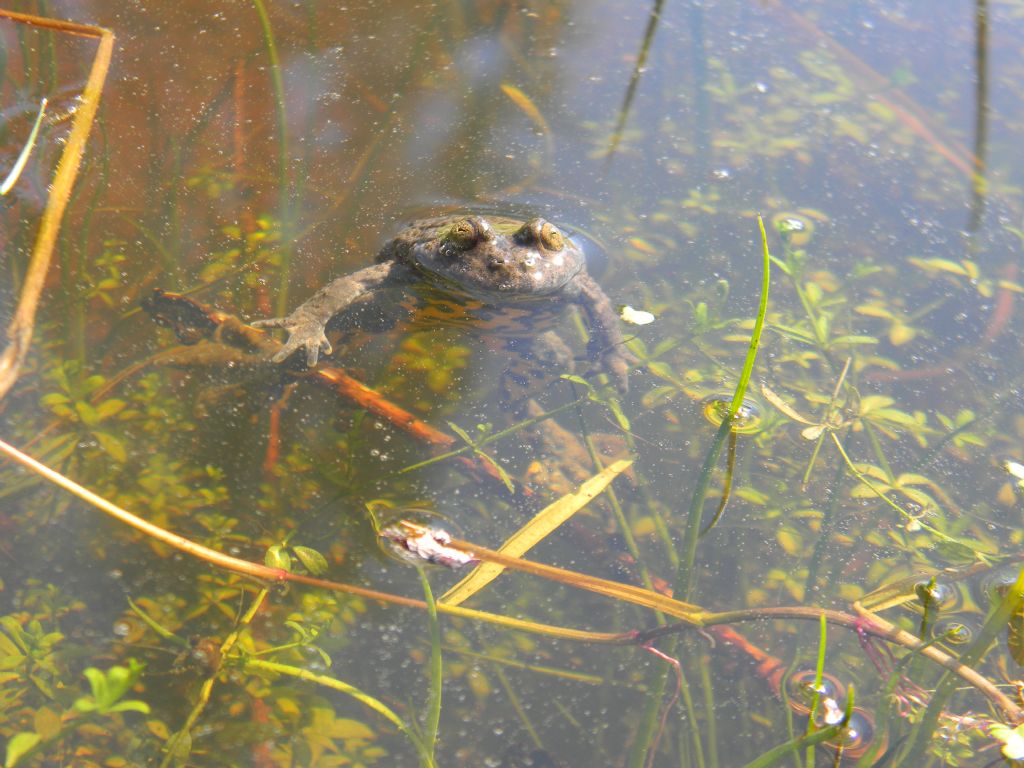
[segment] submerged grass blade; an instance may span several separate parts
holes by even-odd
[[[424,729],[426,741],[425,745],[429,758],[429,764],[433,763],[438,736],[442,699],[443,670],[440,626],[436,603],[425,570],[421,567],[419,571],[429,618],[431,654],[430,659],[430,692],[427,708],[427,717]]]
[[[630,79],[619,110],[615,125],[609,138],[608,145],[604,152],[604,156],[609,164],[616,153],[622,140],[635,96],[642,76],[646,71],[646,63],[653,45],[655,34],[662,19],[662,10],[665,0],[655,0],[651,9]]]
[[[244,668],[256,672],[262,671],[280,675],[286,675],[341,692],[360,702],[389,721],[408,738],[415,748],[423,765],[432,768],[436,765],[432,755],[424,744],[398,714],[380,700],[349,684],[335,678],[315,673],[299,667],[251,658],[246,658]]]
[[[726,417],[719,428],[707,455],[689,506],[683,543],[680,549],[679,564],[676,575],[675,593],[682,600],[687,599],[690,591],[691,574],[695,560],[697,543],[700,535],[700,523],[713,472],[716,467],[727,437],[732,433],[732,423],[742,403],[754,366],[766,315],[770,281],[770,267],[771,259],[762,217],[758,214],[758,223],[762,246],[762,266],[763,270],[762,289],[758,312],[751,335],[747,355]]]
[[[282,212],[282,241],[280,273],[280,283],[277,297],[276,314],[282,316],[286,314],[288,305],[288,296],[292,251],[291,239],[292,225],[292,195],[289,170],[289,142],[285,93],[282,70],[270,18],[263,0],[252,0],[258,16],[269,62],[269,68],[274,95],[275,110],[278,126],[278,164],[280,205]]]
[[[549,535],[599,494],[620,474],[632,464],[632,460],[618,460],[582,484],[576,492],[565,495],[541,511],[508,539],[497,551],[509,557],[520,557]],[[441,597],[440,602],[449,605],[459,605],[481,590],[502,573],[506,569],[502,565],[486,562],[481,564],[466,577],[451,588]]]
[[[809,736],[817,730],[814,718],[818,708],[824,672],[827,642],[827,618],[822,614],[819,619],[819,641],[814,683],[805,732],[805,736]],[[814,746],[808,746],[806,753],[806,765],[810,768],[814,767]]]
[[[727,415],[719,426],[700,472],[688,509],[683,541],[679,551],[673,594],[681,600],[686,600],[691,593],[693,573],[702,516],[714,469],[717,465],[727,439],[732,433],[732,422],[742,402],[753,369],[767,308],[769,283],[770,256],[763,221],[759,214],[758,221],[763,253],[763,274],[761,299],[744,366]],[[633,768],[642,764],[651,747],[655,728],[656,708],[648,706],[640,728],[636,747],[631,752],[629,765]],[[660,692],[664,690],[667,678],[663,674],[651,688]]]
[[[0,195],[6,195],[14,186],[21,174],[35,145],[40,127],[44,116],[47,104],[47,98],[42,98],[38,114],[26,142],[8,175],[0,186]]]
[[[740,377],[729,408],[729,419],[733,418],[737,413],[742,403],[753,369],[763,330],[767,307],[770,284],[770,267],[771,261],[765,228],[762,217],[758,213],[758,225],[763,251],[762,270],[762,288],[759,307],[750,339],[749,348]]]

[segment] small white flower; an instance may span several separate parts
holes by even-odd
[[[1024,465],[1011,460],[1004,461],[1004,468],[1010,475],[1019,480],[1024,481]]]
[[[625,305],[620,308],[620,317],[624,322],[636,325],[646,325],[651,323],[655,320],[655,316],[649,312],[635,309],[629,305]]]

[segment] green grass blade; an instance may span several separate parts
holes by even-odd
[[[757,355],[766,315],[770,284],[770,267],[771,259],[763,220],[759,213],[758,223],[763,252],[762,270],[763,270],[761,299],[750,340],[748,352],[744,364],[728,413],[728,419],[731,420],[739,410],[749,382]]]
[[[276,314],[283,317],[287,312],[292,250],[291,240],[292,224],[292,192],[290,182],[288,145],[289,141],[285,92],[282,70],[270,18],[263,0],[252,0],[258,16],[269,62],[269,69],[274,95],[275,110],[278,127],[278,164],[282,235],[281,261],[279,277],[280,283],[276,306]]]
[[[0,186],[0,195],[6,195],[17,181],[21,174],[35,145],[47,104],[47,99],[43,98],[34,124],[22,150],[8,175]]]
[[[430,693],[427,709],[427,720],[425,724],[425,745],[432,765],[437,741],[441,709],[443,675],[440,627],[436,603],[425,570],[419,569],[429,619],[431,651],[430,662]]]
[[[825,615],[821,615],[819,621],[820,626],[818,651],[815,674],[814,687],[806,729],[805,736],[809,736],[816,731],[814,716],[818,707],[824,672],[827,641],[827,623]],[[806,753],[806,765],[813,768],[814,764],[814,746],[808,746]]]
[[[380,700],[349,684],[332,677],[316,673],[296,666],[251,658],[247,658],[244,663],[245,668],[251,671],[263,671],[280,675],[286,675],[344,693],[363,704],[390,722],[408,738],[419,754],[423,765],[432,768],[436,768],[433,758],[426,746],[394,711]]]

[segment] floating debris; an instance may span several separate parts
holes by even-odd
[[[1024,490],[1024,465],[1021,464],[1012,460],[1007,460],[1002,464],[1007,473],[1011,475],[1017,482],[1018,487]]]
[[[627,323],[640,326],[649,324],[654,322],[655,317],[652,313],[642,310],[638,310],[628,305],[620,307],[619,315],[622,320]]]
[[[407,520],[402,520],[381,530],[380,535],[401,558],[413,564],[432,564],[441,565],[454,569],[476,562],[473,555],[448,546],[452,539],[451,535],[442,529],[424,526]]]

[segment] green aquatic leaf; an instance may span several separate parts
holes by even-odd
[[[296,545],[291,548],[292,552],[309,573],[316,576],[324,574],[328,569],[328,563],[325,557],[321,553],[314,549],[308,547]]]
[[[127,404],[125,401],[115,398],[111,398],[100,403],[96,408],[95,413],[97,418],[102,421],[118,414],[126,408]]]
[[[481,449],[476,441],[463,429],[453,422],[448,422],[449,428],[459,436],[466,444],[472,448],[475,456],[493,468],[505,486],[509,493],[515,493],[515,487],[511,478],[495,459]],[[482,432],[484,437],[489,430],[480,429],[482,425],[477,425],[478,431]]]
[[[90,685],[91,695],[79,698],[74,704],[74,709],[83,713],[96,712],[100,714],[128,711],[134,711],[146,714],[150,711],[147,703],[135,700],[121,700],[137,681],[140,676],[143,667],[138,661],[131,658],[127,667],[116,665],[104,672],[94,667],[86,668],[83,673]]]
[[[769,327],[773,330],[782,335],[793,340],[808,344],[815,344],[815,338],[812,334],[801,328],[777,323],[772,323]]]
[[[291,557],[285,547],[281,545],[273,545],[267,549],[264,560],[265,565],[272,568],[276,568],[287,571],[291,571]]]
[[[37,733],[23,732],[16,735],[10,739],[7,745],[5,760],[5,768],[13,768],[17,765],[21,758],[31,751],[41,740],[41,736]]]
[[[971,539],[961,539],[955,540],[940,540],[935,542],[932,548],[944,559],[954,563],[970,564],[978,561],[980,555],[995,554],[996,550],[990,544]]]
[[[125,463],[128,459],[127,451],[121,440],[113,435],[105,432],[93,431],[92,435],[100,445],[102,449],[112,457],[116,461],[120,463]]]
[[[1011,656],[1018,665],[1024,665],[1024,602],[1019,602],[1012,613],[1007,625],[1007,647]]]
[[[891,423],[914,428],[924,426],[920,419],[914,415],[894,408],[879,408],[872,410],[861,411],[864,418],[885,420]]]
[[[854,334],[838,335],[831,339],[829,346],[832,347],[840,345],[874,345],[879,343],[879,339],[873,336]]]

